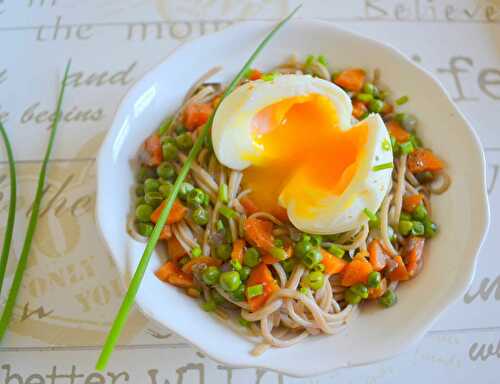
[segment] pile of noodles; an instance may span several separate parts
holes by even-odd
[[[280,289],[273,293],[265,305],[255,312],[249,312],[248,303],[235,301],[220,287],[215,288],[228,302],[220,307],[214,313],[232,328],[250,338],[256,345],[253,354],[260,354],[270,347],[288,347],[305,339],[310,335],[339,333],[356,311],[357,306],[345,303],[344,292],[347,288],[340,284],[340,275],[326,276],[324,286],[317,291],[304,294],[299,291],[299,282],[307,270],[298,262],[288,278],[280,263],[272,264]],[[187,180],[208,194],[211,202],[208,207],[209,221],[205,228],[195,224],[189,216],[172,226],[172,231],[183,248],[189,253],[195,247],[200,246],[205,257],[215,253],[214,248],[220,240],[215,227],[218,220],[220,203],[217,198],[221,184],[228,184],[229,207],[237,212],[237,217],[228,220],[232,241],[244,237],[243,226],[247,217],[239,199],[252,191],[242,188],[242,173],[225,167],[219,163],[214,154],[205,148],[199,154],[192,166]],[[344,234],[335,242],[352,256],[360,251],[366,251],[368,242],[378,238],[393,256],[399,255],[403,245],[403,237],[395,231],[396,241],[391,243],[389,236],[389,225],[397,228],[402,208],[403,196],[419,193],[424,194],[424,202],[429,213],[431,209],[429,201],[430,195],[443,193],[450,185],[450,177],[443,172],[430,184],[422,185],[406,167],[407,155],[402,154],[394,160],[391,186],[379,210],[380,229],[370,229],[367,222]],[[205,75],[190,89],[182,105],[174,115],[174,123],[169,127],[174,127],[185,109],[190,103],[208,102],[222,93],[221,84],[205,82],[220,69],[215,68]],[[289,223],[284,223],[267,212],[258,212],[250,215],[272,221],[276,225],[273,235],[297,241],[300,232]],[[275,72],[303,74],[303,67],[293,58],[286,63],[276,68]],[[326,67],[316,61],[307,69],[310,74],[329,80],[331,76]],[[205,300],[210,298],[210,288],[203,283],[199,273],[206,266],[198,265],[195,274],[197,284],[201,287]],[[234,320],[235,312],[250,323],[250,327],[243,327]],[[185,155],[181,154],[173,164],[179,170],[186,159]],[[129,225],[129,232],[138,240],[147,240],[138,234],[133,225]],[[398,282],[391,282],[388,288],[396,289]],[[377,83],[379,75],[377,70],[372,78]],[[423,260],[419,259],[418,270],[422,268]],[[193,132],[194,140],[197,132]]]

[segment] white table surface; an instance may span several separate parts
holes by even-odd
[[[395,359],[369,366],[340,370],[325,376],[301,380],[255,369],[231,369],[215,363],[166,330],[150,322],[135,310],[107,371],[101,375],[93,372],[97,353],[123,294],[116,272],[96,232],[93,210],[95,198],[95,156],[121,98],[133,82],[183,41],[245,19],[278,19],[299,2],[283,0],[86,0],[0,0],[0,117],[9,131],[18,165],[19,199],[14,249],[10,258],[15,260],[19,253],[40,163],[48,136],[47,126],[67,58],[73,59],[71,82],[64,103],[64,118],[60,128],[50,168],[43,209],[13,323],[0,349],[0,382],[9,384],[118,383],[371,383],[474,382],[482,384],[499,382],[500,368],[500,208],[500,1],[486,0],[353,0],[305,1],[300,16],[328,19],[342,26],[393,44],[436,75],[477,130],[486,150],[492,220],[490,233],[481,253],[475,279],[464,298],[447,311],[420,343]],[[8,174],[3,146],[0,152],[0,239],[5,226],[8,198]],[[13,275],[13,263],[7,269],[7,283]]]

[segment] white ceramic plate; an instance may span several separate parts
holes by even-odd
[[[338,368],[369,363],[394,356],[420,339],[442,312],[464,293],[473,276],[477,254],[488,227],[489,215],[485,182],[485,160],[477,135],[436,80],[393,48],[379,42],[345,31],[325,22],[294,20],[278,33],[261,54],[254,67],[266,70],[276,65],[293,53],[302,58],[311,53],[324,55],[336,68],[361,66],[369,70],[381,68],[383,82],[397,95],[409,94],[411,100],[405,107],[417,115],[420,123],[418,131],[424,142],[446,160],[453,183],[447,194],[433,198],[433,216],[441,229],[439,235],[426,246],[425,265],[421,275],[398,288],[399,304],[387,310],[371,307],[362,309],[360,315],[351,322],[347,330],[339,335],[312,337],[302,343],[288,349],[273,349],[256,358],[248,354],[253,345],[201,310],[198,303],[175,288],[159,281],[152,273],[163,263],[159,254],[153,256],[137,297],[137,304],[146,315],[174,331],[213,358],[228,365],[262,367],[297,376],[315,375]],[[126,232],[126,220],[132,206],[133,172],[130,165],[144,139],[155,130],[163,119],[178,107],[189,87],[211,67],[222,65],[224,70],[216,79],[227,82],[232,78],[273,25],[267,22],[246,22],[217,33],[194,40],[182,46],[135,84],[121,103],[98,158],[97,222],[114,260],[127,283],[145,247],[131,238]]]

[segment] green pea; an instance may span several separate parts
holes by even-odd
[[[163,162],[158,166],[157,171],[158,176],[164,179],[173,179],[175,176],[175,170],[174,166],[170,163],[166,162]]]
[[[372,94],[366,93],[360,93],[356,95],[356,99],[364,103],[368,103],[372,101],[374,97],[373,96]]]
[[[425,227],[423,223],[419,221],[413,221],[413,225],[411,230],[411,234],[415,236],[420,236],[424,235],[425,231]]]
[[[324,272],[325,268],[324,264],[320,263],[318,264],[317,264],[311,269],[314,271]]]
[[[247,266],[242,266],[240,270],[239,269],[240,278],[242,281],[246,281],[248,278],[251,272],[251,268],[250,268]]]
[[[141,198],[138,198],[136,202],[136,206],[138,206],[142,204],[146,204],[144,197],[139,197]]]
[[[201,207],[198,207],[193,211],[191,215],[194,222],[199,225],[203,226],[207,224],[209,220],[209,218],[207,210]]]
[[[307,234],[302,234],[301,237],[301,241],[306,242],[310,242],[311,240],[311,236]]]
[[[384,106],[384,102],[382,100],[376,99],[372,99],[374,100],[371,100],[368,107],[370,112],[378,113],[381,112]]]
[[[221,295],[214,289],[213,291],[212,289],[211,296],[212,298],[217,305],[220,305],[226,302],[226,299]]]
[[[137,177],[138,182],[143,183],[146,179],[150,178],[154,178],[156,175],[155,171],[153,168],[145,166],[141,166],[141,167],[139,170]]]
[[[176,143],[179,149],[186,150],[191,148],[193,144],[193,142],[192,138],[190,134],[186,132],[181,134],[176,137]]]
[[[282,248],[278,247],[272,247],[270,251],[271,256],[278,260],[285,260],[288,256],[287,252]]]
[[[298,257],[302,258],[303,257],[313,248],[312,244],[308,241],[300,240],[295,246],[295,253]]]
[[[205,199],[205,194],[201,189],[195,188],[194,189],[190,191],[187,197],[187,201],[188,205],[192,208],[195,208],[200,206],[204,203]]]
[[[388,289],[382,296],[379,300],[379,303],[383,306],[387,308],[388,308],[394,305],[397,301],[397,297],[395,293],[392,289]]]
[[[399,225],[399,232],[400,232],[402,236],[406,236],[409,234],[413,227],[413,222],[405,220],[400,220]]]
[[[380,286],[381,280],[381,275],[380,273],[376,271],[373,271],[369,273],[367,281],[367,286],[370,288],[377,288]]]
[[[172,160],[176,158],[178,150],[176,146],[172,143],[168,142],[162,145],[162,151],[164,160]]]
[[[230,292],[235,291],[241,285],[241,281],[239,273],[235,271],[227,271],[229,272],[224,272],[220,274],[219,283],[220,285],[225,291]]]
[[[168,198],[169,197],[171,192],[172,192],[173,186],[171,183],[165,183],[161,185],[160,186],[158,190],[162,195],[164,199]]]
[[[193,185],[187,182],[182,182],[179,188],[178,196],[179,194],[180,199],[185,200],[187,199],[189,193],[194,189]]]
[[[202,251],[200,246],[194,246],[196,247],[192,248],[191,253],[192,258],[196,258],[202,256]]]
[[[363,87],[363,91],[365,94],[369,94],[373,96],[374,97],[378,97],[379,95],[379,91],[377,87],[374,84],[370,83],[365,83]]]
[[[284,247],[284,243],[282,239],[275,239],[274,242],[274,246],[277,247],[282,248]]]
[[[424,236],[427,238],[431,238],[435,236],[437,232],[438,228],[436,224],[434,223],[429,219],[427,219],[424,223]]]
[[[305,278],[304,285],[314,290],[318,290],[323,286],[324,282],[324,275],[322,272],[318,271],[313,271],[308,274]]]
[[[202,309],[207,312],[213,312],[217,309],[217,305],[213,299],[210,299],[201,304]]]
[[[202,280],[208,285],[213,285],[217,283],[221,274],[219,269],[218,268],[214,266],[210,266],[210,267],[205,268],[202,273]]]
[[[295,266],[296,262],[295,258],[292,257],[292,258],[287,259],[280,262],[282,266],[286,273],[291,273],[293,270]]]
[[[254,267],[260,263],[260,255],[259,251],[255,248],[252,247],[247,250],[244,255],[243,260],[244,265],[245,265],[251,268]]]
[[[362,298],[358,295],[357,295],[349,289],[344,292],[344,298],[347,303],[353,305],[355,305],[361,302]]]
[[[227,244],[221,244],[216,247],[216,251],[215,253],[216,257],[224,261],[230,259],[232,248],[231,250],[231,245]]]
[[[428,213],[424,205],[423,204],[419,204],[415,209],[413,212],[413,218],[420,221],[424,220],[428,215]]]
[[[150,205],[146,204],[142,204],[138,205],[135,212],[136,216],[137,219],[142,222],[151,222],[150,217],[153,211],[153,209]]]
[[[164,199],[163,195],[159,192],[158,192],[152,191],[154,192],[147,192],[144,197],[146,203],[150,205],[154,208],[158,207],[163,201]]]
[[[157,179],[149,178],[144,181],[144,189],[145,193],[155,191],[157,191],[160,185],[160,183]]]
[[[312,235],[310,241],[313,246],[317,246],[321,245],[322,241],[322,236],[320,235]]]
[[[146,223],[137,223],[137,229],[138,233],[142,236],[149,237],[151,234],[154,228],[152,224]]]
[[[187,130],[184,126],[180,125],[178,125],[175,130],[175,133],[179,135],[187,132]]]
[[[144,190],[144,186],[139,184],[140,185],[137,185],[135,189],[135,193],[137,197],[141,197],[144,196],[145,192]]]
[[[306,267],[310,268],[314,268],[313,267],[321,262],[323,257],[319,249],[315,248],[309,251],[303,256],[302,260]]]
[[[368,289],[366,286],[360,283],[359,283],[350,287],[349,290],[350,290],[355,294],[359,296],[363,299],[369,298],[368,297],[368,293],[369,295]]]
[[[240,284],[235,290],[231,292],[231,297],[236,301],[244,301],[245,299],[245,286],[244,284]]]

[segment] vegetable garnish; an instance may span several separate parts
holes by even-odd
[[[55,115],[54,119],[51,126],[51,130],[47,147],[40,171],[35,196],[23,246],[8,297],[0,321],[0,341],[1,341],[10,322],[17,297],[21,284],[24,272],[26,268],[29,255],[34,234],[38,221],[38,213],[40,208],[44,187],[48,162],[50,158],[55,137],[58,125],[61,118],[61,108],[68,75],[71,63],[70,59],[67,64],[57,101]]]
[[[7,155],[9,165],[10,183],[10,198],[8,216],[4,239],[1,256],[0,257],[0,293],[1,293],[5,272],[10,251],[10,247],[14,228],[16,204],[17,199],[16,184],[16,177],[15,162],[13,157],[12,148],[6,131],[1,121],[0,122],[0,133],[2,136]]]
[[[409,101],[409,97],[407,96],[403,96],[399,98],[394,102],[398,105],[402,105],[408,102]]]
[[[157,222],[145,248],[144,252],[133,276],[128,289],[103,347],[95,368],[100,371],[105,368],[126,321],[129,313],[134,303],[135,297],[137,293],[153,251],[159,239],[161,232],[176,198],[182,183],[186,177],[190,169],[192,163],[202,148],[206,137],[213,123],[217,106],[203,127],[179,173],[169,197],[165,202],[165,206]],[[258,55],[271,39],[283,26],[287,21],[291,19],[301,7],[299,4],[289,15],[276,25],[259,45],[227,88],[222,96],[223,99],[232,92],[244,77]]]
[[[374,172],[375,171],[379,171],[387,169],[392,169],[394,166],[392,162],[387,162],[389,163],[385,163],[377,165],[372,168]]]

